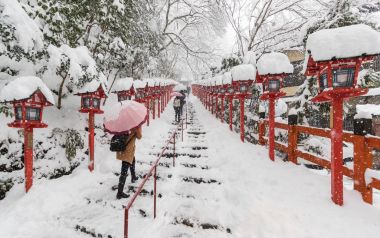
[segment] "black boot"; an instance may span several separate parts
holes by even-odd
[[[130,168],[131,174],[131,183],[133,183],[137,181],[138,179],[138,178],[135,173],[135,157],[133,161],[133,162]]]
[[[129,164],[127,162],[123,161],[122,162],[121,172],[120,174],[118,187],[118,191],[116,197],[118,199],[124,198],[128,198],[129,196],[129,195],[124,193],[123,191],[126,179],[128,172]]]

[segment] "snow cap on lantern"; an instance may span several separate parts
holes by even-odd
[[[306,63],[304,67],[305,74],[308,76],[315,76],[318,80],[320,94],[312,100],[318,102],[330,101],[334,95],[338,93],[344,98],[361,95],[367,90],[356,88],[358,75],[362,64],[373,60],[375,56],[380,54],[380,32],[375,31],[369,26],[361,24],[343,27],[321,30],[310,35],[308,38],[306,46]]]
[[[43,107],[47,106],[51,106],[55,103],[53,95],[49,88],[44,84],[40,78],[32,76],[26,76],[17,78],[8,83],[0,92],[0,103],[12,103],[14,107],[15,121],[8,126],[12,127],[21,128],[28,127],[41,128],[48,126],[42,122]]]
[[[146,94],[146,93],[148,86],[147,82],[142,80],[136,80],[133,82],[133,86],[136,91],[135,97],[137,100],[141,100],[145,98]]]
[[[290,62],[289,58],[285,54],[276,52],[266,54],[262,55],[262,56],[257,63],[258,77],[257,82],[262,83],[264,87],[264,91],[275,92],[279,92],[282,84],[282,79],[287,75],[293,73],[294,69],[293,65]]]
[[[135,91],[133,85],[133,78],[125,77],[127,78],[122,78],[117,80],[114,85],[112,93],[116,93],[118,97],[118,101],[131,100],[132,95],[134,95]]]
[[[236,91],[240,92],[238,93],[244,94],[248,92],[248,89],[253,83],[256,79],[256,68],[251,64],[241,64],[243,65],[234,66],[231,71],[232,79],[232,83]]]
[[[74,95],[81,96],[81,107],[80,112],[85,113],[92,112],[100,114],[104,112],[100,109],[101,102],[101,98],[102,99],[107,97],[106,91],[107,92],[106,86],[101,82],[97,80],[93,80],[85,85],[82,89],[78,90],[78,92]]]

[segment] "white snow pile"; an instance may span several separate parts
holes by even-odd
[[[254,51],[248,51],[245,55],[243,59],[243,64],[253,64],[251,65],[256,66],[256,55]]]
[[[232,76],[231,72],[225,72],[222,77],[223,83],[224,85],[229,84],[233,83],[232,82]]]
[[[77,94],[92,93],[96,92],[99,88],[102,88],[105,94],[106,92],[107,94],[107,90],[105,85],[101,82],[97,80],[92,80],[92,81],[83,86],[82,88],[77,91]]]
[[[380,180],[380,171],[375,170],[371,169],[368,169],[367,167],[365,174],[365,180],[367,185],[371,183],[373,180],[374,179]]]
[[[186,86],[182,84],[179,84],[174,87],[174,91],[178,91],[187,90]]]
[[[362,118],[364,118],[371,119],[373,115],[380,115],[380,105],[369,104],[365,104],[361,105],[357,104],[356,107],[357,114],[355,115],[355,119]]]
[[[380,88],[371,88],[367,91],[369,92],[363,96],[376,96],[380,95]],[[364,71],[363,69],[361,72]]]
[[[147,83],[147,82],[140,80],[135,80],[133,83],[134,88],[137,89],[141,89],[146,87]]]
[[[12,41],[12,44],[15,44],[20,47],[26,52],[38,51],[42,49],[44,45],[43,42],[43,36],[38,26],[27,14],[23,9],[19,2],[14,0],[0,0],[0,24],[11,26],[14,30],[15,41]],[[6,49],[2,42],[0,42],[0,53]],[[10,46],[14,48],[14,45]]]
[[[373,55],[380,54],[380,32],[375,31],[369,26],[361,24],[337,28],[321,30],[310,35],[307,40],[306,49],[312,56],[315,61],[325,61],[333,59],[334,57],[338,59],[354,57],[365,55]]]
[[[233,81],[242,81],[253,80],[253,82],[256,78],[256,68],[251,64],[241,64],[243,65],[234,66],[231,71]]]
[[[127,91],[131,89],[133,86],[133,78],[125,77],[127,78],[122,78],[117,80],[114,85],[113,88],[113,92]]]
[[[257,68],[259,75],[276,74],[289,74],[293,73],[294,68],[292,64],[290,63],[289,59],[285,54],[276,52],[272,52],[274,53],[265,54],[261,57],[257,63]]]
[[[288,115],[298,115],[298,113],[297,109],[293,108],[291,108],[288,113]]]
[[[280,99],[276,102],[275,109],[275,117],[279,117],[282,116],[282,115],[287,113],[288,107],[286,103],[281,99]]]
[[[39,90],[45,97],[48,102],[54,105],[55,103],[53,95],[49,88],[46,86],[40,78],[33,76],[26,76],[24,77],[20,77],[13,80],[4,87],[0,92],[0,102],[8,102],[16,100],[21,100],[30,98],[35,92]]]
[[[76,82],[81,78],[86,75],[93,76],[97,76],[98,74],[96,63],[92,57],[87,47],[83,46],[80,46],[76,48],[72,48],[67,45],[63,45],[58,47],[51,45],[48,48],[49,58],[48,69],[44,76],[49,80],[54,81],[48,84],[57,83],[58,80],[56,80],[57,77],[56,72],[60,67],[63,62],[69,62],[69,68],[67,72],[71,79]]]

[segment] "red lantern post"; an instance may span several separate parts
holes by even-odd
[[[319,86],[319,94],[311,100],[314,102],[331,102],[333,113],[333,127],[331,131],[331,197],[334,203],[338,205],[343,205],[343,144],[342,140],[343,130],[343,100],[354,97],[366,94],[368,90],[357,86],[358,75],[362,64],[373,60],[375,55],[380,54],[380,34],[367,25],[353,25],[352,26],[322,30],[314,33],[309,36],[306,47],[309,56],[308,59],[306,73],[307,76],[317,77]],[[331,50],[327,51],[319,47],[322,45],[328,45]]]
[[[88,84],[75,95],[81,96],[81,108],[78,112],[85,113],[89,114],[88,126],[89,136],[89,154],[90,162],[88,167],[91,172],[94,170],[94,155],[95,139],[94,126],[95,114],[103,114],[103,112],[100,108],[102,98],[106,98],[105,90],[104,85],[95,80]]]
[[[51,92],[42,81],[42,80],[36,77],[21,77],[12,81],[1,90],[0,95],[0,103],[13,103],[15,119],[14,122],[8,124],[9,127],[18,128],[22,128],[24,131],[24,159],[25,181],[25,190],[27,193],[33,184],[33,128],[46,128],[47,124],[43,123],[42,119],[44,107],[54,105],[54,99]]]
[[[232,79],[232,86],[234,87],[235,91],[235,98],[239,99],[240,107],[240,137],[242,142],[244,142],[245,138],[245,118],[244,113],[245,107],[244,109],[245,98],[246,98],[251,95],[250,88],[252,85],[256,77],[256,71],[255,67],[251,64],[244,64],[233,67],[231,71]]]
[[[139,80],[135,80],[133,85],[136,91],[135,96],[135,101],[141,103],[145,103],[148,111],[147,116],[147,126],[149,126],[150,122],[150,118],[149,102],[149,96],[147,95],[149,90],[148,89],[148,85],[146,81]]]
[[[275,158],[275,101],[279,98],[286,95],[285,93],[280,91],[282,87],[282,81],[284,77],[293,72],[294,69],[286,55],[281,53],[272,53],[268,54],[264,54],[260,59],[257,64],[258,71],[257,78],[257,83],[262,83],[264,92],[260,98],[262,100],[269,100],[269,113],[268,117],[269,121],[269,131],[268,135],[269,153],[269,157],[273,162]]]

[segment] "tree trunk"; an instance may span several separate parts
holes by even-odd
[[[68,72],[65,77],[61,77],[63,78],[61,83],[59,87],[58,95],[58,99],[57,108],[60,109],[61,109],[62,105],[62,104],[63,88],[66,80],[68,77]]]

